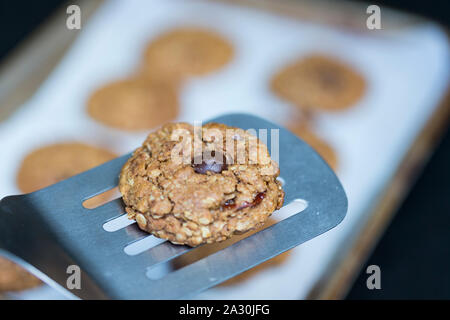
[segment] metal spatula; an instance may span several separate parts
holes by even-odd
[[[347,209],[347,200],[343,188],[333,172],[314,150],[287,130],[258,117],[242,114],[230,114],[210,120],[245,129],[279,129],[279,160],[281,176],[284,181],[285,206],[301,198],[307,205],[306,209],[283,220],[222,250],[173,272],[169,272],[159,279],[149,279],[148,270],[171,260],[193,249],[161,241],[139,230],[135,224],[127,221],[121,199],[117,199],[94,209],[87,209],[82,206],[83,201],[117,186],[119,172],[130,154],[123,156],[98,167],[31,194],[6,197],[0,201],[0,254],[12,259],[54,287],[84,299],[114,298],[119,299],[166,299],[191,297],[271,258],[327,231],[339,224],[345,216]],[[67,289],[68,266],[79,266],[81,273],[81,288]],[[268,147],[272,143],[268,134]]]

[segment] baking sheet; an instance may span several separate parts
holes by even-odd
[[[140,145],[148,132],[131,133],[106,127],[89,118],[85,111],[86,100],[95,89],[112,80],[127,76],[137,68],[145,44],[163,31],[176,27],[189,26],[201,26],[215,30],[231,41],[235,49],[235,59],[223,69],[205,77],[192,79],[182,89],[180,96],[182,111],[178,120],[192,121],[206,119],[228,112],[249,112],[280,122],[288,118],[290,106],[273,95],[268,87],[271,76],[290,60],[311,53],[322,53],[342,59],[362,73],[368,83],[367,93],[353,109],[337,114],[321,114],[317,120],[318,131],[337,151],[339,159],[338,174],[349,197],[349,210],[346,218],[337,228],[292,250],[290,257],[284,264],[267,270],[236,286],[212,288],[196,298],[209,299],[287,299],[304,298],[322,275],[338,248],[345,244],[346,236],[356,231],[361,222],[365,220],[370,209],[420,131],[435,109],[447,86],[449,75],[449,48],[446,36],[435,24],[427,23],[396,31],[375,31],[371,33],[346,32],[329,26],[319,25],[249,8],[229,4],[203,1],[152,0],[148,1],[131,0],[125,1],[113,0],[105,3],[88,23],[82,27],[81,34],[60,64],[28,103],[0,126],[0,139],[4,156],[0,160],[0,197],[20,192],[15,185],[15,177],[21,161],[26,154],[37,147],[60,141],[75,140],[110,148],[119,154],[128,152]],[[55,294],[48,287],[14,295],[18,298],[56,298]]]

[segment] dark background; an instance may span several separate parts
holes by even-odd
[[[348,295],[347,299],[450,299],[450,133],[448,127],[442,141],[427,164],[422,174],[413,186],[411,191],[369,259]],[[4,58],[57,8],[67,2],[62,0],[30,1],[0,0],[0,64]],[[385,5],[422,15],[439,22],[448,28],[450,24],[450,1],[426,1],[392,0],[372,2],[382,7]],[[367,265],[379,265],[381,269],[381,290],[367,290],[366,281],[368,276],[365,272]]]

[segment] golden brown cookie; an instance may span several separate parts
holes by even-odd
[[[38,190],[92,168],[115,158],[115,154],[107,150],[76,142],[70,142],[51,145],[40,148],[32,152],[25,157],[18,172],[17,179],[17,185],[22,192],[27,193]],[[96,203],[100,203],[110,199],[110,195],[106,193],[99,197],[85,201],[86,207],[95,207]]]
[[[324,159],[333,170],[336,170],[338,165],[338,159],[336,154],[332,147],[325,141],[319,137],[304,123],[292,123],[287,124],[287,128],[307,143],[316,150],[319,155]]]
[[[96,120],[106,125],[120,129],[127,130],[144,130],[153,128],[176,118],[179,111],[177,92],[177,86],[166,82],[162,82],[141,78],[131,78],[111,83],[97,90],[89,99],[87,110],[89,115]]]
[[[0,257],[0,292],[11,291],[18,291],[27,289],[32,288],[40,284],[40,280],[35,277],[16,264],[6,259],[7,258]]]
[[[253,230],[241,235],[236,235],[232,238],[219,243],[207,244],[180,256],[173,261],[174,268],[178,269],[193,263],[216,252],[225,248],[255,233],[272,225],[278,222],[278,221],[270,217],[265,224],[260,228]],[[236,285],[246,281],[260,272],[275,267],[279,266],[287,260],[289,256],[289,250],[248,270],[222,283],[221,286],[225,286]]]
[[[119,189],[123,197],[129,217],[136,220],[140,228],[158,237],[166,239],[174,243],[196,246],[202,243],[212,243],[225,240],[236,233],[242,233],[261,226],[275,210],[282,207],[284,196],[280,181],[275,180],[279,174],[278,164],[271,160],[266,146],[255,137],[243,130],[215,123],[208,124],[194,131],[194,127],[186,123],[173,123],[149,134],[142,147],[138,148],[124,166],[120,174]],[[178,137],[184,138],[180,143]]]
[[[287,66],[280,71],[272,78],[271,83],[272,90],[280,97],[304,109],[331,111],[338,111],[346,109],[355,104],[362,96],[366,89],[366,81],[360,74],[345,64],[332,58],[318,55],[312,55],[301,59]]]
[[[170,31],[162,35],[150,43],[146,49],[144,55],[144,61],[143,72],[147,74],[157,75],[162,78],[175,79],[184,79],[189,76],[203,75],[216,70],[222,67],[232,59],[233,53],[233,47],[222,36],[211,31],[198,28],[184,28]]]

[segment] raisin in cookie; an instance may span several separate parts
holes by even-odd
[[[177,91],[177,86],[166,82],[150,80],[147,78],[138,77],[117,81],[109,84],[99,89],[89,98],[87,110],[89,115],[94,119],[108,126],[124,130],[141,130],[153,128],[176,118],[179,110]]]
[[[230,61],[233,55],[233,47],[220,35],[210,31],[197,28],[184,28],[170,31],[162,35],[150,43],[146,49],[144,55],[144,63],[143,70],[144,74],[158,75],[162,78],[180,80],[188,76],[203,75],[218,69]]]
[[[194,127],[186,123],[165,124],[161,129],[149,134],[142,147],[138,148],[124,166],[120,175],[119,186],[129,218],[136,220],[140,228],[158,237],[166,239],[174,243],[195,246],[204,243],[212,243],[225,240],[236,233],[242,233],[261,226],[275,210],[283,206],[284,194],[281,185],[276,179],[279,174],[278,164],[271,160],[266,146],[255,137],[243,130],[215,123],[198,127]]]
[[[346,109],[352,106],[361,98],[365,91],[366,87],[366,83],[363,77],[357,72],[350,67],[339,61],[326,57],[318,55],[311,55],[289,65],[284,68],[273,77],[271,83],[272,90],[280,97],[302,108],[306,109],[330,111],[338,111]]]

